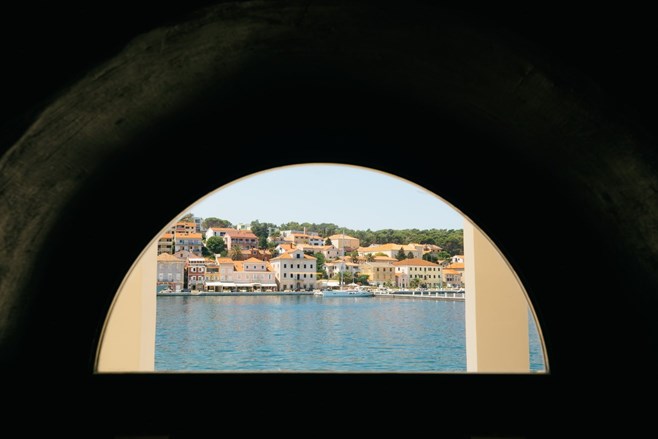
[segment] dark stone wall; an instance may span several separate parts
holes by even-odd
[[[75,17],[67,7],[34,17],[18,7],[16,18],[34,18],[39,26],[27,33],[29,20],[17,21],[10,52],[16,70],[5,72],[5,100],[0,186],[0,355],[11,418],[27,409],[44,421],[33,428],[109,437],[121,434],[169,434],[175,437],[203,437],[226,429],[239,413],[257,413],[259,421],[241,426],[253,432],[302,433],[299,417],[322,415],[322,430],[340,433],[344,413],[323,412],[332,400],[359,414],[351,428],[361,432],[433,433],[441,437],[467,437],[471,435],[590,436],[616,428],[645,433],[650,425],[635,394],[652,391],[658,339],[653,317],[657,301],[655,268],[658,256],[655,133],[647,100],[657,95],[642,57],[650,44],[645,17],[600,9],[593,11],[477,8],[473,5],[446,7],[427,2],[314,1],[221,2],[206,9],[185,8],[81,10]],[[318,161],[356,164],[396,174],[433,191],[460,209],[494,240],[520,276],[538,314],[547,346],[551,372],[548,376],[481,375],[93,375],[94,356],[104,318],[122,278],[145,245],[181,209],[221,185],[251,173],[277,166]],[[419,417],[389,417],[387,411],[428,395],[438,406]],[[600,18],[629,25],[613,37]],[[199,166],[188,170],[175,166],[182,158],[199,160]],[[216,167],[202,165],[210,154],[222,157]],[[80,275],[72,280],[65,278],[73,262]]]

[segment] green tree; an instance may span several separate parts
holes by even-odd
[[[325,269],[325,265],[326,259],[323,253],[319,252],[315,252],[317,253],[313,253],[313,255],[316,259],[316,269],[318,278],[322,278],[324,277]]]
[[[251,221],[251,231],[258,237],[259,241],[259,248],[263,249],[267,247],[267,239],[269,235],[269,231],[276,228],[275,224],[269,223],[262,223],[257,220]]]
[[[366,261],[369,262],[374,262],[375,260],[375,255],[371,253],[367,253],[365,257]]]
[[[208,229],[212,227],[215,228],[231,228],[232,226],[231,222],[227,220],[214,217],[208,217],[203,220],[202,225],[205,229]]]
[[[410,280],[410,288],[418,288],[420,284],[420,279],[418,278],[414,278]]]
[[[407,255],[407,258],[410,259],[414,259],[414,255],[413,252],[410,251]]]
[[[350,255],[351,261],[354,263],[358,263],[359,259],[359,255],[357,251],[355,250],[350,253]]]
[[[194,222],[194,214],[192,213],[187,213],[179,219],[179,222]]]
[[[398,260],[399,261],[406,259],[406,253],[405,255],[404,250],[401,246],[398,252],[396,257]]]
[[[226,246],[225,241],[220,237],[216,236],[212,236],[206,240],[206,246],[212,253],[216,254],[220,254],[226,250]]]
[[[239,245],[235,245],[234,247],[233,245],[230,251],[231,256],[230,256],[232,260],[236,261],[240,261],[243,260],[242,250],[240,246]]]

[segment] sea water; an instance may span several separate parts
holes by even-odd
[[[156,371],[211,371],[362,372],[466,372],[466,365],[464,301],[404,298],[366,297],[325,297],[310,295],[282,296],[250,296],[178,296],[157,298],[155,362]],[[543,352],[535,323],[529,317],[530,351],[530,368],[533,373],[545,371]]]

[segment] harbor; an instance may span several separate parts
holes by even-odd
[[[463,301],[465,297],[465,290],[404,290],[382,289],[373,289],[374,295],[370,297],[418,299],[449,300]],[[319,290],[307,291],[226,291],[222,292],[204,291],[169,291],[165,290],[157,293],[157,296],[256,296],[260,297],[269,296],[299,296],[318,295]]]

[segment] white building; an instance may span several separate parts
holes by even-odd
[[[205,238],[207,239],[213,236],[224,237],[228,232],[233,231],[237,231],[237,229],[233,228],[227,228],[209,227],[205,232]]]
[[[424,287],[432,289],[437,289],[442,287],[442,271],[440,265],[421,259],[413,258],[415,259],[405,259],[392,263],[395,269],[397,288],[413,288],[412,281],[417,278],[418,286]]]
[[[280,290],[311,290],[316,288],[316,284],[317,278],[316,273],[317,263],[316,258],[305,254],[301,249],[297,249],[283,254],[270,260],[270,263]]]

